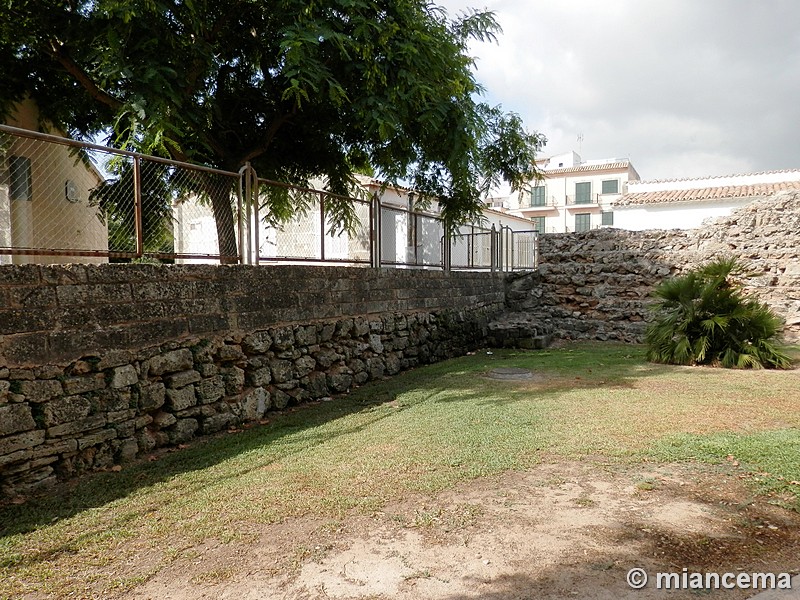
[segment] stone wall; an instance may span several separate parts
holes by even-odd
[[[718,219],[697,230],[654,230],[637,232],[612,229],[601,229],[579,234],[551,234],[542,236],[540,243],[540,270],[536,273],[510,277],[508,281],[507,303],[514,316],[508,318],[520,321],[521,315],[539,325],[546,324],[555,336],[560,338],[641,341],[649,317],[650,293],[660,281],[720,256],[739,258],[756,275],[748,281],[748,288],[786,320],[785,338],[790,341],[800,340],[800,193],[785,193],[739,208],[731,216]]]
[[[0,266],[0,497],[28,493],[61,478],[130,460],[157,447],[176,444],[262,417],[267,410],[345,392],[355,385],[425,363],[461,354],[484,342],[488,320],[502,309],[504,298],[503,278],[495,274],[321,267],[229,267],[126,265]]]

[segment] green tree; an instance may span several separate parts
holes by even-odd
[[[743,268],[733,259],[719,259],[685,275],[664,281],[653,292],[659,300],[654,307],[656,316],[646,332],[647,358],[653,362],[688,365],[699,364],[713,364],[731,368],[788,368],[791,360],[776,346],[784,324],[766,305],[744,293],[740,279],[745,273]]]
[[[99,216],[108,225],[109,251],[131,253],[136,251],[137,242],[135,232],[135,206],[130,197],[130,192],[133,188],[134,171],[130,160],[123,159],[111,161],[106,167],[112,176],[91,191],[89,200],[90,204],[97,207]],[[174,182],[174,176],[170,168],[163,164],[144,161],[141,168],[142,206],[147,208],[142,213],[142,239],[144,251],[149,253],[173,251],[172,204],[185,189]]]
[[[475,100],[482,90],[473,75],[474,60],[467,53],[470,40],[494,40],[500,29],[491,12],[469,11],[455,18],[424,0],[0,0],[4,14],[0,22],[0,112],[28,94],[38,102],[44,116],[79,137],[111,130],[113,144],[234,171],[249,161],[262,177],[304,185],[313,177],[325,177],[331,191],[346,195],[351,189],[354,172],[370,168],[390,183],[405,181],[419,191],[422,198],[437,198],[449,223],[479,216],[482,196],[503,179],[516,189],[536,175],[534,157],[545,138],[526,130],[518,116]],[[210,194],[218,229],[222,255],[236,255],[232,206],[226,193]],[[287,213],[287,195],[275,194],[271,201],[276,214]],[[352,207],[343,202],[331,207],[345,223]]]

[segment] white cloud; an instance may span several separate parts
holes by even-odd
[[[504,30],[498,45],[475,44],[471,50],[478,59],[478,78],[487,89],[486,100],[521,114],[529,128],[543,132],[549,139],[545,155],[578,148],[577,135],[583,133],[582,154],[586,159],[628,155],[644,179],[708,175],[800,167],[800,148],[794,131],[800,119],[800,4],[793,0],[750,1],[744,0],[672,0],[665,2],[634,0],[578,0],[547,2],[540,0],[493,0],[486,6],[495,12]],[[472,4],[469,0],[441,0],[452,14]]]

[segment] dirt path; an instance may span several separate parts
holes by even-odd
[[[665,598],[668,593],[650,586],[640,591],[630,589],[625,576],[632,567],[643,567],[652,577],[658,571],[775,572],[797,572],[800,566],[800,516],[752,496],[732,466],[712,467],[685,465],[627,468],[588,461],[546,464],[525,473],[511,473],[466,484],[435,497],[406,499],[373,516],[354,516],[338,522],[306,517],[263,528],[256,544],[217,544],[192,549],[126,597],[138,599],[213,599],[466,600],[585,598]],[[752,597],[754,591],[722,590],[701,595],[730,599]],[[669,593],[670,598],[698,598],[698,590]]]

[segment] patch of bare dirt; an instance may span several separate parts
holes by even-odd
[[[418,497],[400,501],[371,516],[355,515],[339,522],[306,517],[264,527],[256,544],[218,544],[194,549],[125,597],[141,600],[235,599],[446,600],[662,598],[668,593],[651,585],[642,590],[631,590],[625,578],[630,568],[642,567],[653,577],[657,571],[795,572],[800,568],[800,515],[752,496],[731,466],[664,465],[627,468],[588,461],[550,463],[526,472],[475,481],[433,497]],[[752,597],[754,591],[722,590],[701,595],[730,599]],[[671,598],[697,598],[699,591],[668,592]]]

